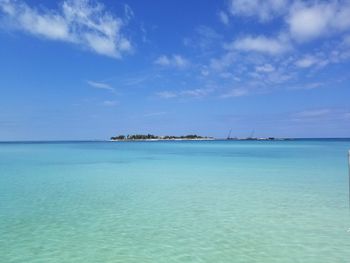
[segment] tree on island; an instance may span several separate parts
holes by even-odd
[[[120,136],[111,137],[111,140],[125,140],[126,138],[126,136],[122,135],[118,135]]]

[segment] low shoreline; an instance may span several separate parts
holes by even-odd
[[[149,142],[156,141],[282,141],[295,140],[291,138],[279,138],[269,139],[265,138],[249,139],[241,138],[243,139],[230,139],[210,138],[200,138],[192,139],[180,138],[168,139],[164,139],[158,138],[160,139],[112,139],[108,141],[113,142],[128,142],[139,141],[146,142],[151,141]]]
[[[164,139],[158,138],[160,139],[118,139],[108,140],[111,142],[124,142],[141,141],[209,141],[220,140],[222,139],[209,138],[205,138],[187,139],[183,138],[169,139]]]

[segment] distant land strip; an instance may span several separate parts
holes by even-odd
[[[135,141],[135,140],[139,141],[143,141],[148,140],[146,141],[159,140],[214,140],[214,138],[212,137],[195,135],[173,136],[167,136],[169,135],[163,136],[158,136],[151,134],[145,134],[147,135],[141,134],[135,134],[133,135],[122,135],[114,136],[109,139],[112,141]]]
[[[181,136],[165,135],[167,136],[158,136],[151,134],[135,134],[133,135],[122,135],[114,136],[109,139],[112,141],[156,141],[165,140],[163,141],[170,140],[220,140],[251,141],[273,141],[278,140],[276,141],[287,140],[293,140],[290,138],[285,138],[265,137],[260,137],[262,138],[254,137],[241,138],[233,137],[235,138],[229,137],[225,139],[220,139],[208,136],[201,136],[194,134],[187,135]]]

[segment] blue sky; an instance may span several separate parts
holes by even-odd
[[[254,128],[256,136],[299,137],[350,137],[350,1],[227,0],[217,1],[98,1],[68,0],[64,1],[0,0],[0,140],[106,139],[115,134],[150,133],[161,135],[172,134],[177,135],[194,133],[219,137],[225,137],[231,128],[233,136],[248,136]]]

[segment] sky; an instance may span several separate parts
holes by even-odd
[[[95,1],[81,0],[48,1],[28,0],[0,0],[0,140],[72,140],[105,139],[118,134],[150,133],[158,135],[177,135],[194,134],[224,138],[232,128],[231,136],[248,137],[254,129],[256,137],[350,137],[350,1],[238,0],[178,0],[174,1],[102,0]]]

